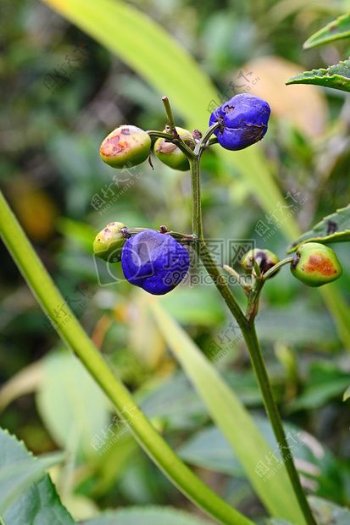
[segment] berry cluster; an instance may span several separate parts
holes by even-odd
[[[146,131],[131,125],[122,125],[110,133],[103,141],[100,147],[100,155],[102,160],[113,168],[121,168],[135,166],[147,160],[152,152],[161,162],[175,170],[187,171],[190,167],[190,158],[199,158],[204,149],[217,141],[226,150],[240,150],[250,146],[263,138],[267,130],[270,113],[270,108],[267,102],[255,96],[244,93],[233,97],[213,111],[209,120],[209,130],[204,136],[197,130],[192,133],[173,124],[172,114],[167,111],[169,123],[162,132]],[[140,287],[152,294],[161,295],[173,290],[184,278],[189,269],[190,261],[188,247],[183,245],[166,230],[157,231],[145,229],[128,230],[123,223],[114,222],[107,225],[97,236],[94,242],[94,254],[110,262],[121,262],[125,278],[132,284]],[[293,260],[287,259],[281,262],[271,251],[259,249],[251,250],[241,261],[241,266],[255,278],[263,279],[271,277],[276,274],[281,266],[289,261],[292,274],[304,283],[313,286],[320,286],[336,279],[341,275],[341,267],[333,251],[324,245],[309,242],[302,244],[296,252]],[[209,141],[211,133],[216,138]]]

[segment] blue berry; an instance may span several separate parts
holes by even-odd
[[[146,230],[129,238],[124,245],[122,250],[121,261],[123,272],[126,279],[132,284],[140,287],[151,294],[158,295],[163,295],[174,289],[184,278],[189,268],[190,261],[187,249],[178,242],[170,235],[164,234],[151,230]]]
[[[267,130],[268,121],[270,116],[270,107],[267,102],[255,96],[246,93],[242,93],[233,97],[219,107],[211,114],[209,122],[210,126],[218,122],[222,123],[220,127],[214,131],[219,143],[223,148],[230,150],[238,150],[243,149],[257,142],[263,138]]]

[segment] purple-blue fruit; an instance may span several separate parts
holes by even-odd
[[[178,242],[170,235],[157,232],[153,230],[144,230],[144,231],[130,237],[123,246],[121,261],[123,272],[126,279],[132,284],[140,287],[151,294],[158,295],[163,295],[174,289],[184,278],[188,271],[190,262],[188,250]]]
[[[269,104],[261,98],[246,93],[242,93],[233,97],[219,107],[211,114],[209,122],[210,126],[218,122],[221,124],[214,132],[217,137],[219,144],[226,149],[231,150],[241,150],[257,142],[263,138],[267,130],[271,110]]]

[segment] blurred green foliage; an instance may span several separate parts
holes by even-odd
[[[1,4],[0,67],[2,80],[0,184],[38,252],[66,298],[118,376],[122,378],[171,445],[226,499],[257,520],[265,513],[222,435],[209,424],[208,413],[170,354],[141,294],[122,281],[120,273],[101,274],[90,250],[96,232],[113,219],[134,226],[158,227],[163,223],[179,231],[190,231],[190,185],[187,173],[171,171],[156,161],[113,179],[116,172],[98,160],[98,146],[104,136],[117,125],[130,122],[146,129],[162,129],[165,122],[159,93],[105,49],[40,3],[4,0]],[[255,89],[267,91],[274,102],[272,124],[262,146],[283,195],[291,195],[292,212],[302,231],[309,229],[324,216],[349,203],[349,136],[350,108],[346,95],[313,87],[306,93],[300,85],[281,89],[276,59],[284,59],[284,81],[298,71],[336,62],[349,52],[347,40],[304,52],[301,46],[311,33],[345,11],[346,1],[305,2],[265,0],[252,1],[136,0],[131,3],[159,23],[191,53],[224,96],[233,94],[231,82],[253,72],[242,85],[259,76]],[[90,518],[103,509],[137,505],[168,505],[192,509],[143,454],[104,401],[66,360],[55,334],[38,307],[6,251],[1,244],[0,301],[0,382],[1,424],[26,442],[28,448],[38,454],[61,449],[69,451],[69,461],[54,470],[54,478],[63,501],[76,519]],[[349,461],[349,413],[341,397],[347,386],[350,367],[349,349],[343,348],[317,290],[306,289],[285,270],[266,285],[258,326],[278,402],[291,430],[303,435],[296,452],[309,492],[342,505],[350,504]],[[222,372],[233,390],[268,431],[246,351],[212,285],[178,288],[163,303]],[[251,239],[283,256],[287,245],[279,223],[260,209],[243,179],[222,169],[214,150],[203,158],[203,199],[207,237],[225,239]],[[349,304],[350,274],[346,244],[335,248],[345,268],[338,287]],[[273,70],[275,81],[264,84]],[[263,223],[267,229],[263,235],[257,225]],[[311,129],[319,116],[321,124]],[[307,114],[308,123],[298,117]]]

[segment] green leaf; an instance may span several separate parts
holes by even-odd
[[[223,305],[221,300],[213,287],[208,287],[184,288],[178,288],[176,294],[170,294],[164,298],[167,308],[173,317],[181,323],[209,326],[215,326],[224,321],[225,315]]]
[[[109,415],[109,403],[102,391],[75,356],[69,352],[63,350],[49,355],[43,363],[43,379],[37,394],[37,403],[39,411],[49,431],[58,444],[63,447],[69,447],[71,440],[78,440],[80,450],[89,455],[95,453],[94,442],[97,437],[102,436],[108,425]]]
[[[63,454],[51,454],[46,457],[38,459],[31,457],[22,461],[18,461],[1,468],[0,473],[0,512],[4,512],[23,492],[25,490],[32,485],[32,483],[42,478],[46,470],[62,461],[63,457]]]
[[[180,457],[190,464],[218,472],[239,477],[244,477],[244,472],[237,458],[232,452],[230,445],[218,428],[212,426],[200,431],[192,437],[177,450]]]
[[[157,507],[148,506],[146,507],[139,507],[129,508],[112,512],[107,512],[91,520],[84,521],[82,525],[166,525],[209,525],[208,521],[204,521],[186,512],[176,510],[169,507]]]
[[[281,341],[290,345],[313,345],[318,344],[323,347],[331,345],[336,340],[335,331],[331,320],[326,312],[313,311],[303,301],[294,301],[293,304],[278,307],[271,307],[262,311],[258,318],[256,323],[259,336],[259,340],[273,345],[276,341]],[[298,330],[290,330],[290,326],[297,326]]]
[[[288,477],[284,465],[273,475],[267,480],[259,471],[259,465],[265,456],[269,457],[273,452],[250,416],[236,395],[223,381],[218,373],[189,337],[163,309],[160,300],[149,299],[150,306],[158,323],[159,328],[169,347],[200,395],[213,419],[234,450],[250,481],[262,501],[273,516],[285,518],[301,525],[305,523],[304,517],[301,513]]]
[[[338,506],[328,501],[314,496],[310,496],[309,501],[314,514],[317,520],[318,525],[349,525],[350,521],[350,513],[349,509]]]
[[[318,31],[311,36],[303,45],[304,49],[308,49],[329,43],[333,42],[333,41],[350,37],[350,12],[339,17],[328,24],[323,28]]]
[[[350,242],[350,204],[325,217],[311,229],[298,238],[298,240],[294,242],[288,253],[294,252],[302,242],[317,242],[325,244],[340,242]]]
[[[335,65],[333,65],[327,68],[315,69],[310,71],[306,71],[293,77],[286,82],[287,85],[294,84],[313,84],[336,89],[348,92],[350,91],[350,60],[344,60]]]
[[[350,397],[350,386],[348,386],[348,387],[345,391],[343,395],[343,400],[344,402],[348,400]]]
[[[63,454],[55,454],[37,459],[27,451],[23,443],[18,441],[5,430],[0,429],[0,509],[5,524],[20,525],[27,523],[34,523],[38,525],[46,525],[50,523],[60,523],[60,525],[74,525],[73,519],[62,505],[50,477],[44,471],[61,460]]]
[[[341,398],[342,393],[349,383],[349,374],[330,363],[324,362],[317,362],[310,366],[310,373],[307,381],[305,390],[302,393],[295,401],[290,404],[290,410],[313,409],[323,406],[328,401],[336,397]]]
[[[210,426],[198,432],[193,436],[177,450],[181,457],[191,464],[225,474],[241,477],[246,477],[238,458],[233,452],[229,443],[220,430],[216,427]],[[300,465],[305,464],[313,465],[317,468],[313,470],[318,472],[318,479],[322,476],[328,477],[327,465],[334,465],[335,461],[330,452],[324,449],[320,443],[312,436],[302,431],[296,426],[289,424],[284,424],[289,445],[295,459]],[[280,455],[277,443],[268,420],[264,417],[256,416],[254,422],[269,444],[279,457]],[[302,465],[300,470],[303,470]]]

